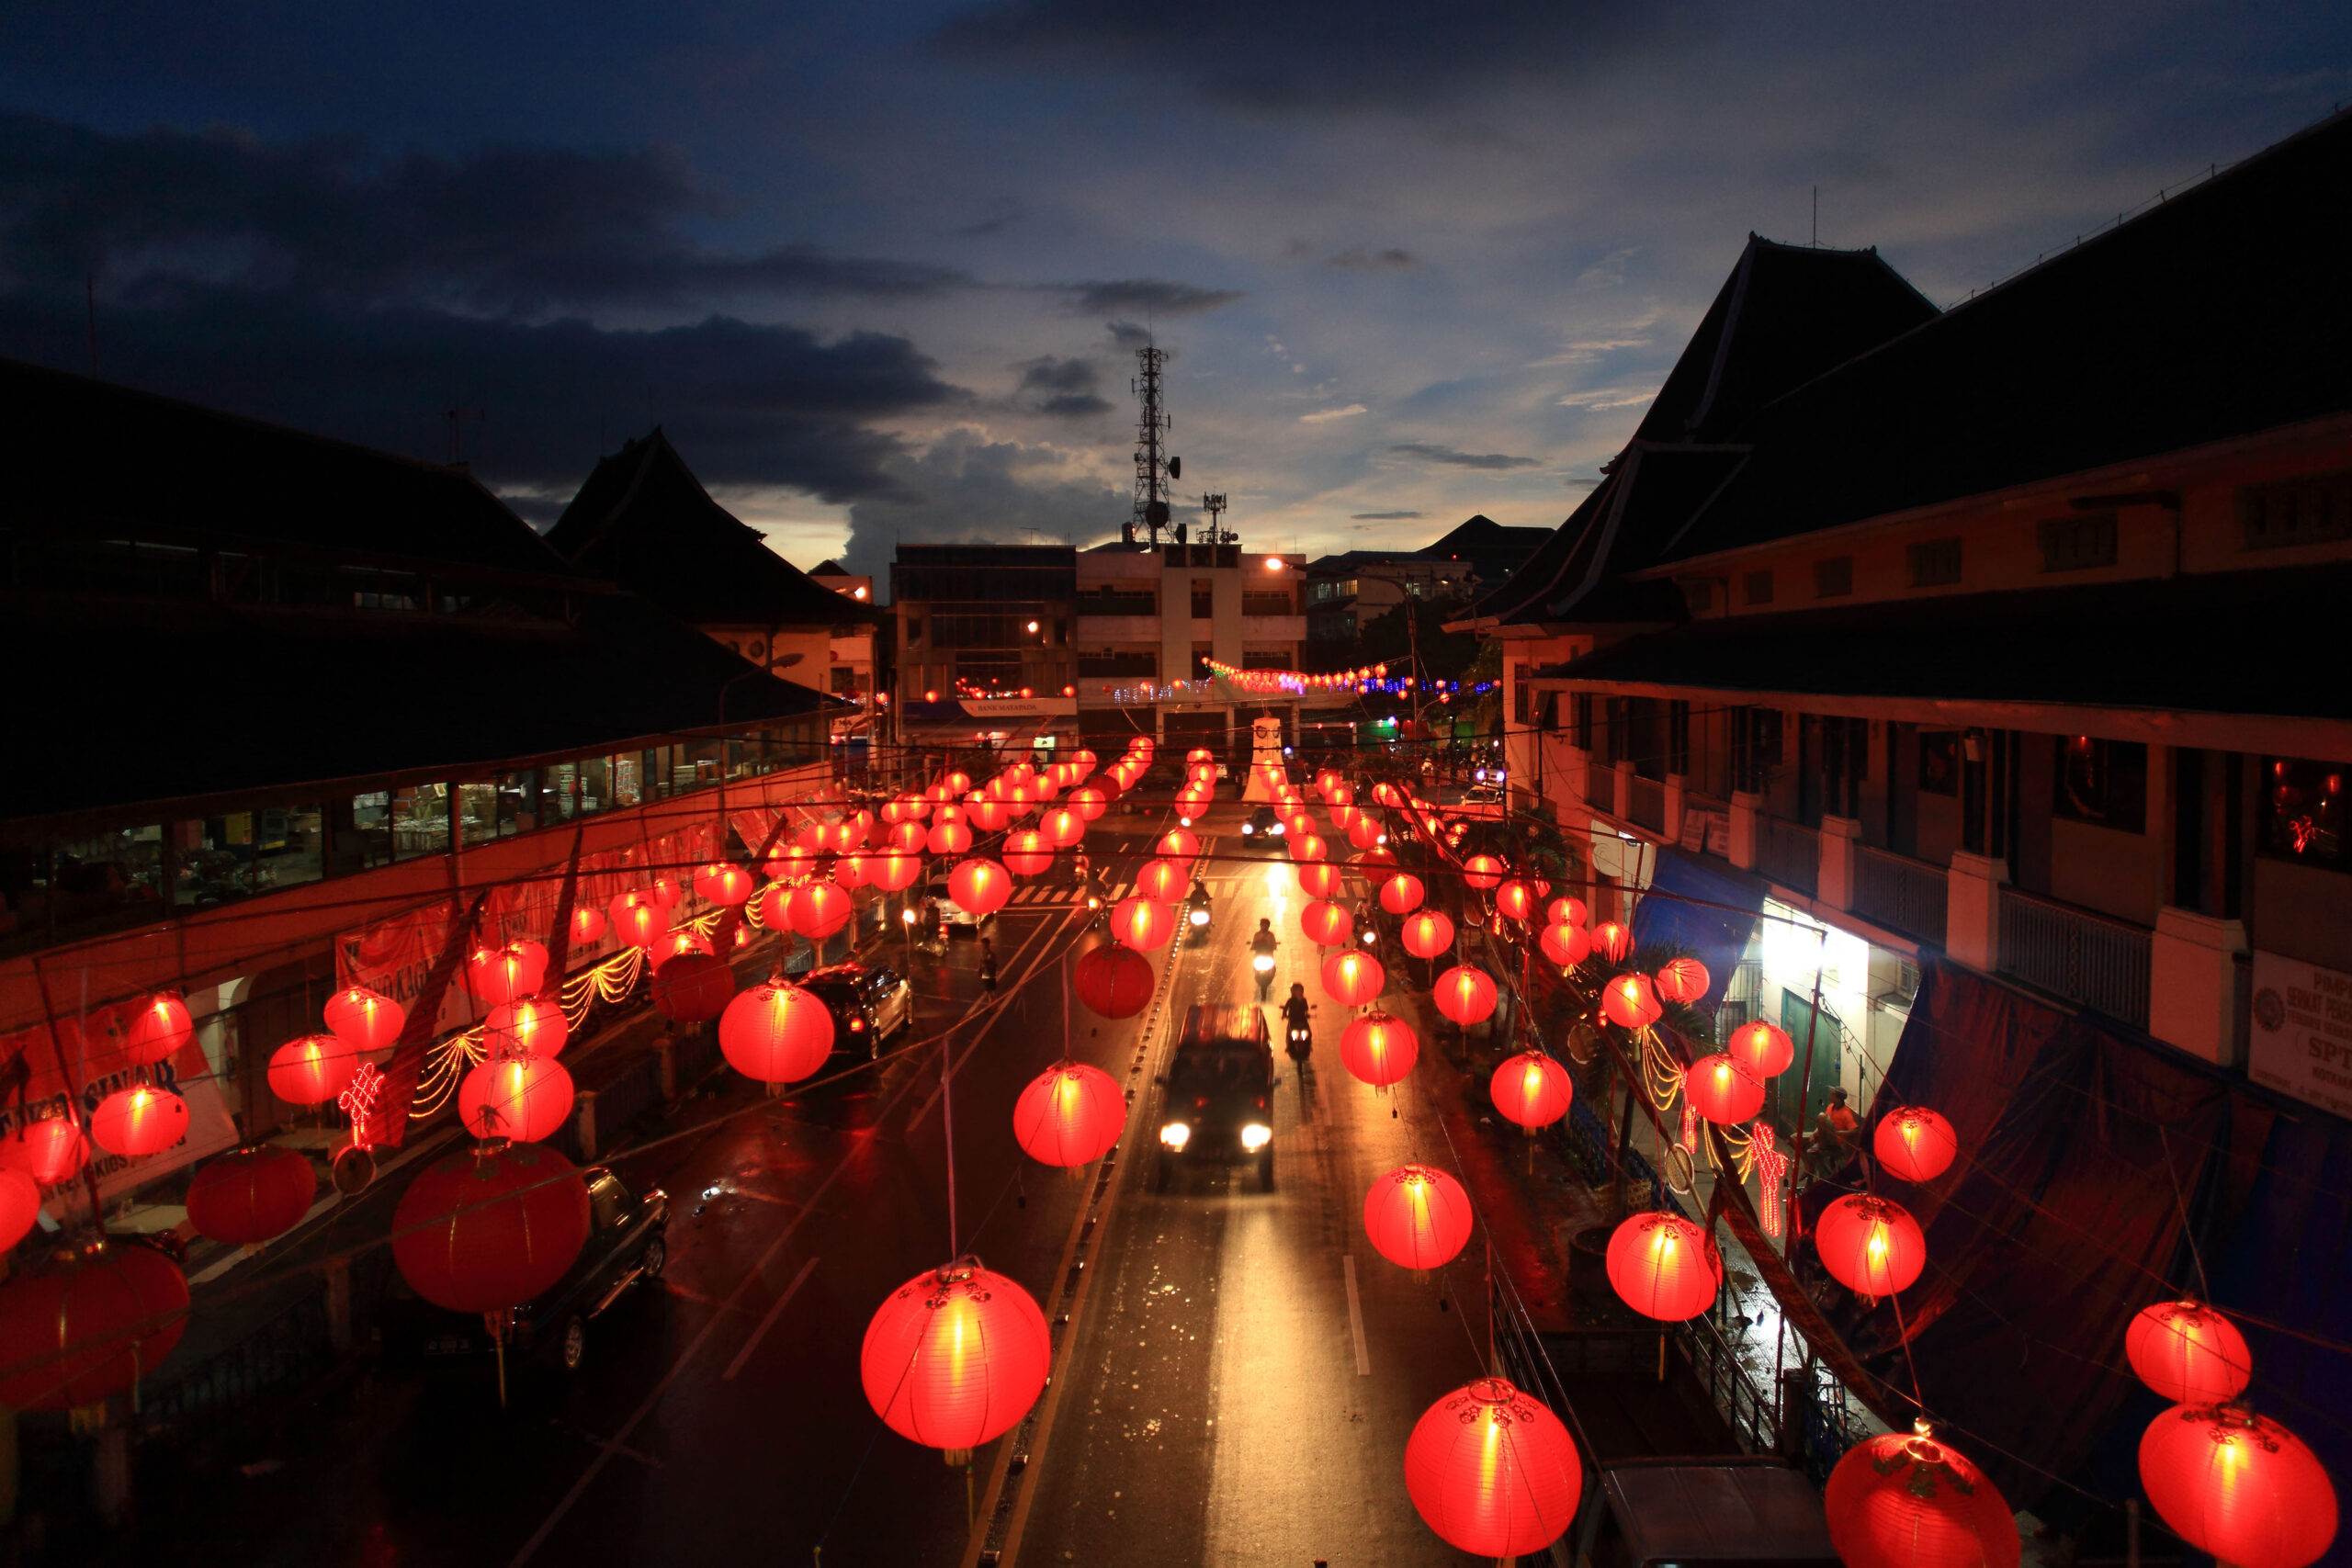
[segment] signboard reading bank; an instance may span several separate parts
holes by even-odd
[[[2253,998],[2248,1071],[2252,1079],[2341,1116],[2352,1116],[2352,975],[2257,950],[2253,961]]]

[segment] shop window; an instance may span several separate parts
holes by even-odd
[[[499,835],[498,787],[494,783],[471,783],[456,785],[456,816],[460,845],[469,847],[494,840]]]
[[[1906,547],[1913,588],[1957,584],[1962,581],[1962,544],[1959,536],[1912,544]]]
[[[2056,817],[2137,833],[2144,829],[2146,803],[2146,747],[2143,743],[2104,740],[2086,737],[2064,737],[2057,753],[2052,809]]]
[[[642,803],[645,775],[642,753],[621,753],[610,760],[611,806],[617,807],[633,807]]]
[[[254,892],[265,892],[319,881],[325,874],[325,815],[322,806],[300,806],[266,808],[254,813],[254,826],[253,885]]]
[[[1853,560],[1849,555],[1815,561],[1814,566],[1815,596],[1823,598],[1851,594],[1853,582]]]
[[[91,833],[0,858],[0,897],[5,897],[5,912],[0,912],[0,935],[15,935],[53,928],[61,935],[132,923],[159,917],[164,904],[164,828],[159,824]]]
[[[579,814],[579,764],[566,761],[540,771],[541,793],[537,818],[544,825],[571,820]]]
[[[1917,786],[1920,793],[1954,797],[1959,795],[1961,773],[1960,738],[1957,730],[1920,731],[1917,737],[1919,752]]]
[[[2352,857],[2346,854],[2345,833],[2346,765],[2343,763],[2289,758],[2265,758],[2263,765],[2262,841],[2267,852],[2290,860],[2337,869],[2352,869]]]
[[[1745,602],[1751,606],[1772,604],[1774,597],[1773,571],[1766,570],[1746,573],[1744,580]]]
[[[2104,512],[2044,520],[2038,525],[2038,535],[2044,559],[2043,570],[2050,573],[2115,566],[2117,559],[2117,519],[2115,512]]]

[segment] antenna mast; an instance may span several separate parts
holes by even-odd
[[[1125,531],[1131,544],[1138,525],[1147,531],[1152,547],[1158,547],[1159,531],[1170,525],[1170,515],[1166,485],[1169,466],[1163,456],[1163,434],[1172,424],[1161,405],[1161,374],[1166,354],[1151,344],[1136,350],[1139,371],[1131,387],[1140,396],[1141,407],[1135,459],[1134,515]]]

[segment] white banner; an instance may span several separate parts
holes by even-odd
[[[2248,1069],[2250,1078],[2337,1115],[2352,1117],[2352,975],[2257,950],[2253,958],[2253,997]]]

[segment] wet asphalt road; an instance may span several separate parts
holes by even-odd
[[[673,1195],[668,1275],[597,1319],[582,1371],[524,1371],[503,1411],[486,1372],[424,1379],[379,1371],[200,1468],[147,1467],[138,1530],[117,1543],[116,1560],[266,1565],[447,1563],[953,1563],[967,1558],[967,1498],[985,1490],[996,1454],[984,1448],[968,1477],[880,1427],[858,1386],[858,1349],[869,1316],[891,1289],[951,1255],[938,1045],[838,1082],[769,1100],[729,1073],[647,1137],[709,1122],[706,1130],[611,1162]],[[1306,1084],[1282,1063],[1272,1195],[1242,1168],[1151,1193],[1148,1179],[1120,1183],[1051,1429],[1023,1479],[1019,1562],[1411,1563],[1461,1562],[1420,1526],[1401,1487],[1403,1442],[1426,1404],[1476,1372],[1483,1327],[1440,1300],[1481,1300],[1477,1258],[1421,1281],[1377,1258],[1362,1237],[1362,1198],[1374,1176],[1412,1156],[1449,1164],[1433,1116],[1348,1079],[1336,1060],[1343,1011],[1320,995],[1287,861],[1248,859],[1231,807],[1211,821],[1217,920],[1210,942],[1178,952],[1172,1006],[1251,995],[1243,943],[1262,913],[1284,934],[1278,997],[1298,977],[1317,998],[1319,1074]],[[1051,961],[1075,931],[1066,908],[1014,905],[999,917],[994,942],[1009,998],[993,1017],[953,1033],[957,1243],[1047,1301],[1086,1187],[1020,1158],[1009,1118],[1020,1088],[1062,1054],[1066,1009],[1074,1054],[1125,1081],[1142,1021],[1105,1024],[1069,1000]],[[976,943],[964,940],[943,960],[913,958],[918,1021],[896,1043],[935,1037],[977,998]],[[1088,844],[1117,885],[1133,876],[1148,832],[1106,817]],[[1148,1152],[1157,1107],[1148,1087],[1126,1148]]]

